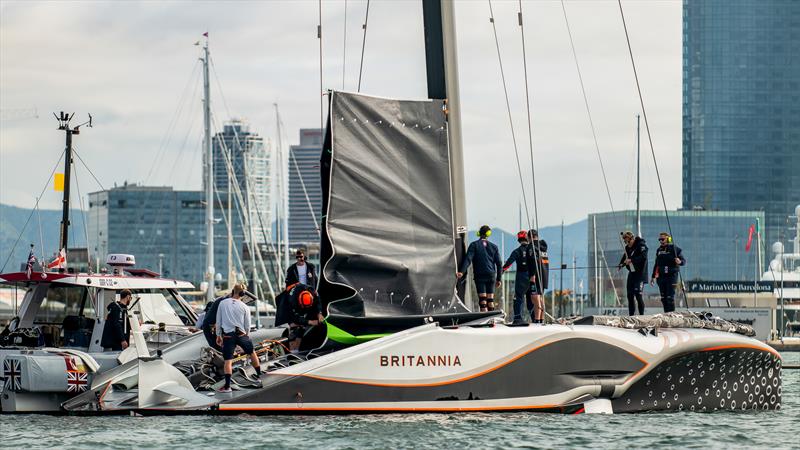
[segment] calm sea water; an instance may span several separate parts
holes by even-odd
[[[295,450],[305,448],[348,449],[385,448],[436,448],[444,450],[466,448],[605,448],[610,449],[663,447],[686,448],[800,448],[800,370],[783,370],[783,410],[772,412],[661,413],[619,415],[587,415],[569,416],[537,413],[384,415],[362,416],[256,416],[86,417],[67,417],[36,415],[0,415],[0,448],[166,448],[283,448]],[[800,353],[785,353],[785,364],[800,364]]]

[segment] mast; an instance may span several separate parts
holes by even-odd
[[[593,244],[593,268],[594,272],[595,294],[595,306],[599,308],[600,304],[599,300],[600,296],[599,292],[600,288],[599,281],[598,258],[597,235],[596,220],[596,216],[592,215],[592,220]]]
[[[206,41],[203,49],[204,53],[203,62],[204,90],[204,149],[206,160],[206,230],[207,242],[206,263],[207,267],[206,272],[207,289],[206,294],[206,300],[208,304],[213,301],[215,296],[214,281],[215,270],[214,265],[214,214],[213,191],[214,187],[213,160],[212,147],[211,143],[210,104],[209,61],[209,57],[208,36],[206,34]]]
[[[559,313],[560,317],[564,317],[564,311],[565,307],[564,302],[564,294],[563,289],[564,273],[567,266],[563,263],[564,259],[564,223],[563,218],[561,224],[560,258],[559,262],[560,262],[561,269],[559,272],[559,288],[560,292],[559,299]]]
[[[451,191],[453,211],[455,246],[457,264],[461,265],[466,249],[465,241],[467,229],[465,189],[458,77],[456,39],[455,20],[452,0],[422,0],[425,41],[428,98],[445,100],[449,132],[448,136],[450,156]],[[457,285],[457,293],[461,299],[468,303],[466,296],[469,291],[465,289],[466,276]]]
[[[638,237],[642,237],[641,230],[641,222],[640,199],[640,116],[641,115],[637,114],[637,134],[636,132],[637,140],[637,155],[636,162],[637,166],[636,179],[636,232]]]
[[[76,126],[74,130],[69,128],[69,120],[72,118],[62,111],[59,120],[60,124],[59,129],[65,131],[65,141],[64,184],[62,204],[62,220],[60,226],[60,233],[59,250],[62,249],[66,250],[68,243],[69,214],[70,204],[70,183],[72,159],[72,138],[73,134],[77,134],[79,131]]]
[[[67,114],[61,110],[60,115],[56,116],[59,124],[58,129],[65,131],[65,148],[64,183],[62,203],[62,220],[60,224],[60,233],[59,250],[63,249],[65,253],[68,245],[68,230],[70,223],[69,217],[70,203],[71,167],[73,160],[72,135],[80,134],[80,127],[84,125],[92,126],[92,117],[89,113],[89,120],[72,128],[69,123],[74,114]]]
[[[279,112],[278,104],[275,102],[277,143],[277,154],[279,158],[278,168],[280,187],[280,206],[282,222],[279,223],[282,230],[284,262],[283,268],[284,272],[290,266],[290,255],[288,234],[288,203],[287,186],[288,158],[285,158],[281,136],[281,122]]]
[[[236,281],[236,279],[233,262],[233,245],[232,222],[232,200],[231,171],[226,170],[227,178],[227,244],[228,277],[228,288],[232,289]]]

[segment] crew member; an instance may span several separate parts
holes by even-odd
[[[495,310],[494,299],[494,293],[495,287],[499,287],[503,269],[498,247],[487,239],[491,234],[491,228],[487,225],[482,225],[479,230],[478,235],[479,239],[470,244],[466,255],[457,274],[458,279],[463,277],[470,264],[474,262],[474,279],[479,299],[480,312]]]
[[[245,288],[240,284],[234,284],[230,297],[221,300],[217,309],[216,344],[222,347],[224,362],[225,385],[221,388],[219,392],[231,392],[232,364],[236,347],[240,346],[244,354],[249,354],[257,375],[261,374],[259,360],[249,336],[251,321],[249,308],[240,299]]]
[[[650,285],[657,283],[660,291],[664,312],[670,312],[675,310],[675,303],[674,301],[676,286],[679,280],[679,274],[680,266],[685,265],[685,259],[680,248],[673,244],[671,235],[665,232],[661,232],[658,240],[660,245],[656,252],[656,257]]]
[[[524,230],[517,233],[517,238],[520,245],[513,251],[506,261],[503,267],[504,271],[509,269],[512,264],[516,264],[515,287],[515,293],[513,307],[513,324],[524,323],[522,316],[522,312],[523,302],[527,303],[528,311],[532,319],[534,310],[531,296],[531,276],[530,271],[534,266],[533,257],[528,237],[528,232]]]
[[[310,328],[319,324],[325,320],[321,312],[319,299],[315,290],[310,286],[305,285],[301,283],[296,283],[287,287],[286,295],[284,295],[279,306],[279,310],[276,315],[276,326],[285,323],[289,324],[289,347],[290,351],[295,352],[299,350],[303,337]]]
[[[644,284],[647,283],[647,266],[648,248],[644,239],[635,235],[630,231],[626,231],[621,234],[625,244],[624,253],[618,265],[618,271],[624,267],[629,271],[626,284],[629,314],[631,316],[635,315],[637,307],[640,315],[644,315],[643,288]]]
[[[129,331],[127,313],[127,308],[132,298],[132,294],[130,290],[125,289],[120,292],[118,300],[109,304],[107,308],[108,312],[104,326],[100,345],[109,351],[120,351],[126,349],[129,345]]]
[[[303,250],[299,249],[296,252],[296,262],[287,268],[285,285],[289,286],[296,283],[300,283],[308,286],[315,287],[317,284],[317,278],[314,265],[306,260],[305,254]]]
[[[549,259],[547,251],[548,246],[545,240],[539,238],[538,231],[532,228],[529,233],[531,243],[530,246],[534,262],[531,274],[531,297],[534,308],[533,323],[544,323],[544,311],[545,307],[543,295],[549,284]]]
[[[203,332],[205,338],[209,347],[221,352],[222,348],[216,343],[216,329],[218,308],[221,301],[227,297],[220,297],[210,303],[207,303],[205,307],[205,313],[200,328]]]

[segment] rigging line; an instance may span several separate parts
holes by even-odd
[[[86,224],[86,216],[83,199],[80,189],[79,184],[79,178],[77,174],[77,164],[73,163],[73,170],[75,175],[75,179],[76,189],[78,197],[78,202],[80,210],[81,221],[83,226],[85,242],[87,249],[87,259],[88,267],[91,268],[91,258],[89,255],[88,246],[89,248],[89,241],[88,230]],[[66,259],[64,263],[66,266]],[[74,147],[73,152],[74,154]]]
[[[669,214],[665,198],[662,182],[655,152],[647,114],[644,103],[641,88],[633,54],[629,35],[621,1],[622,0],[618,0],[618,4],[632,67],[636,84],[637,92],[639,99],[652,158],[657,179],[667,226],[672,243],[674,253],[677,245],[673,236]],[[688,310],[688,303],[684,284],[681,272],[678,271],[679,282],[681,290],[684,295],[685,306]],[[673,255],[677,258],[677,254]]]
[[[347,0],[344,0],[344,15],[343,38],[343,51],[342,74],[342,89],[345,90],[346,68],[346,60],[347,38]]]
[[[592,134],[595,151],[598,159],[605,188],[615,227],[619,229],[619,218],[616,213],[613,202],[607,175],[599,146],[596,130],[588,100],[588,96],[583,78],[569,21],[564,0],[561,0],[562,11],[570,43],[571,50],[577,73],[586,112]],[[621,235],[618,239],[623,252],[625,252],[625,245]]]
[[[238,262],[239,268],[242,271],[239,273],[245,274],[244,266],[237,246],[233,246],[233,250],[236,262]],[[226,208],[220,208],[223,218],[224,222],[227,228],[229,225],[229,218],[226,212]],[[222,203],[218,190],[214,190],[215,195],[218,203],[221,205]],[[230,274],[227,275],[230,276]]]
[[[318,5],[319,19],[317,31],[317,35],[319,42],[319,82],[320,120],[320,129],[323,129],[324,102],[323,75],[323,51],[322,28],[322,0],[318,0]]]
[[[104,186],[103,185],[95,175],[79,154],[77,151],[77,149],[73,144],[73,155],[76,156],[81,163],[86,169],[90,174],[101,189],[101,190],[105,190]],[[73,164],[74,166],[74,161]]]
[[[612,197],[603,161],[599,147],[595,126],[592,117],[581,69],[579,64],[572,34],[565,6],[564,0],[561,0],[562,10],[570,42],[572,53],[578,76],[587,116],[592,134],[593,140],[601,171],[610,207],[613,213],[615,213]]]
[[[518,172],[526,214],[527,223],[529,230],[531,226],[530,214],[528,206],[527,197],[524,186],[524,182],[519,155],[518,147],[514,129],[510,104],[504,70],[496,27],[491,0],[488,0],[490,15],[489,20],[492,26],[499,64],[506,105],[507,109],[511,134]]]
[[[143,182],[147,184],[158,162],[162,157],[162,155],[171,140],[173,130],[176,127],[182,113],[189,89],[190,85],[193,80],[197,81],[196,74],[200,65],[198,59],[195,63],[186,84],[181,92],[175,112],[173,114],[162,138],[156,155],[146,177]]]
[[[40,246],[42,253],[44,250],[43,235],[41,221],[40,208],[38,207],[39,199],[38,197],[36,200],[36,205],[35,209],[37,214],[38,221],[38,225],[40,241]]]
[[[19,242],[32,217],[39,205],[39,201],[47,188],[60,163],[64,156],[66,149],[63,149],[59,158],[55,164],[38,197],[36,197],[36,201],[34,207],[29,214],[23,227],[14,243],[8,256],[0,270],[0,274],[4,272],[6,266],[12,257]]]
[[[670,220],[664,194],[663,187],[652,140],[647,113],[645,108],[638,75],[633,54],[628,31],[622,6],[621,0],[618,0],[619,9],[625,34],[627,46],[628,48],[636,85],[644,122],[655,170],[656,176],[658,183],[667,224],[671,236],[672,234]]]
[[[598,243],[598,247],[600,251],[602,262],[601,268],[604,266],[608,275],[608,278],[611,283],[615,298],[616,306],[622,306],[617,290],[616,285],[608,264],[602,244]],[[602,292],[602,286],[601,289]]]
[[[243,210],[245,206],[238,179],[233,169],[230,150],[227,145],[224,139],[217,139],[221,144],[228,174],[232,179],[239,204],[240,209],[240,213],[244,213]],[[279,256],[272,241],[271,230],[265,228],[258,203],[254,201],[257,215],[259,222],[260,230],[276,259],[280,257]],[[263,264],[260,248],[256,245],[254,245],[256,255],[262,263],[262,269],[267,279],[267,283],[270,290],[273,294],[271,283],[268,278],[266,268]],[[255,201],[255,195],[252,191],[252,188],[249,181],[249,177],[245,176],[245,182],[248,193],[248,205],[250,200],[251,195]],[[248,224],[248,230],[251,230],[250,222],[252,219],[249,208],[247,208]],[[216,128],[216,117],[212,114],[212,122]],[[238,133],[234,133],[236,138],[238,144]],[[243,233],[245,228],[242,222]],[[248,235],[252,241],[252,236]]]
[[[304,195],[308,208],[314,222],[317,233],[321,236],[320,226],[316,218],[314,211],[314,209],[307,191],[303,176],[299,169],[296,159],[290,149],[288,153],[289,154],[289,158],[294,164]],[[279,124],[280,128],[283,132],[284,139],[288,140],[288,136],[286,136],[285,127],[283,123],[282,119],[279,119]],[[287,162],[287,170],[288,168],[288,160]]]
[[[314,212],[305,184],[294,154],[290,151],[290,158],[292,161],[299,178],[300,183],[305,197],[306,201],[308,207],[315,225],[316,233],[321,236],[321,232],[319,223]]]
[[[231,151],[228,147],[224,139],[217,139],[217,141],[221,143],[225,153],[226,161],[226,165],[230,163],[230,168],[229,173],[236,182],[238,187],[238,178],[232,168],[231,157]],[[265,229],[261,220],[260,211],[256,201],[256,208],[261,226],[261,233],[265,238],[269,240],[270,248],[275,253],[275,248],[272,239],[271,230]],[[245,148],[242,144],[237,129],[233,126],[235,145],[243,154]],[[230,117],[230,112],[227,108],[227,104],[215,69],[214,70],[214,74],[217,81],[221,96],[229,117]],[[249,179],[249,175],[246,174],[245,179],[245,187],[247,188],[248,194],[252,192],[251,184]],[[213,118],[214,127],[218,129],[215,115]],[[255,194],[252,194],[253,196],[255,201]],[[244,154],[242,157],[247,158]]]
[[[534,218],[534,227],[538,230],[539,226],[538,215],[538,210],[537,193],[535,179],[534,156],[532,133],[532,125],[530,101],[527,64],[525,40],[523,21],[522,4],[522,0],[519,0],[519,6],[518,21],[521,33],[523,66],[524,72],[527,119],[530,154],[532,177],[532,186]]]
[[[141,242],[145,249],[150,249],[156,245],[157,233],[153,232],[159,224],[160,219],[162,218],[167,209],[165,200],[168,194],[175,191],[164,189],[159,193],[159,205],[158,209],[153,217],[153,223],[150,229],[149,235],[140,235],[135,239]],[[186,145],[197,120],[193,120],[190,124],[177,155],[170,169],[170,173],[175,173],[178,164],[186,148]],[[155,194],[156,190],[150,190],[145,197],[148,204]],[[144,236],[151,236],[149,239]]]
[[[362,26],[363,32],[361,54],[359,72],[357,92],[361,92],[361,87],[363,68],[365,48],[366,41],[369,12],[370,0],[367,0],[366,5],[366,9],[364,22]]]

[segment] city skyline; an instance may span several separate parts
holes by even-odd
[[[211,37],[212,71],[212,104],[217,124],[232,115],[250,117],[255,130],[267,138],[275,138],[273,102],[279,103],[287,137],[283,145],[295,144],[296,130],[316,127],[319,120],[319,42],[316,37],[317,4],[292,2],[200,4],[188,10],[179,3],[164,3],[158,9],[147,3],[58,4],[4,2],[0,8],[0,107],[10,109],[37,106],[40,119],[3,120],[0,136],[0,202],[30,208],[64,144],[47,121],[51,109],[72,108],[78,117],[92,112],[96,126],[75,138],[76,149],[106,188],[125,181],[197,190],[201,185],[199,100],[186,106],[197,113],[172,127],[168,125],[198,56],[192,45],[207,29]],[[587,213],[609,210],[559,3],[525,2],[525,13],[532,102],[540,226],[582,220]],[[464,2],[456,4],[469,227],[486,222],[508,229],[517,228],[520,193],[487,5]],[[566,3],[616,210],[632,206],[635,113],[639,110],[618,10],[614,2]],[[669,208],[680,206],[680,3],[660,2],[645,5],[625,4]],[[421,7],[412,2],[384,2],[372,6],[365,55],[362,92],[373,95],[409,98],[425,98],[424,58]],[[516,134],[524,173],[530,173],[516,4],[500,3],[494,8],[509,86]],[[323,89],[342,87],[343,9],[339,3],[325,2],[323,6]],[[364,2],[351,1],[348,11],[346,89],[356,90]],[[643,158],[644,207],[660,207],[650,160]],[[188,142],[181,157],[178,144],[164,146],[164,158],[156,158],[167,134],[175,134],[170,142]],[[47,190],[41,206],[58,207],[58,196]],[[40,37],[34,30],[46,28],[60,40]],[[25,164],[32,154],[44,163],[33,168]],[[220,13],[239,10],[235,20]],[[86,170],[79,164],[77,176],[87,176]],[[524,179],[531,199],[529,174]],[[92,25],[92,35],[79,31]]]

